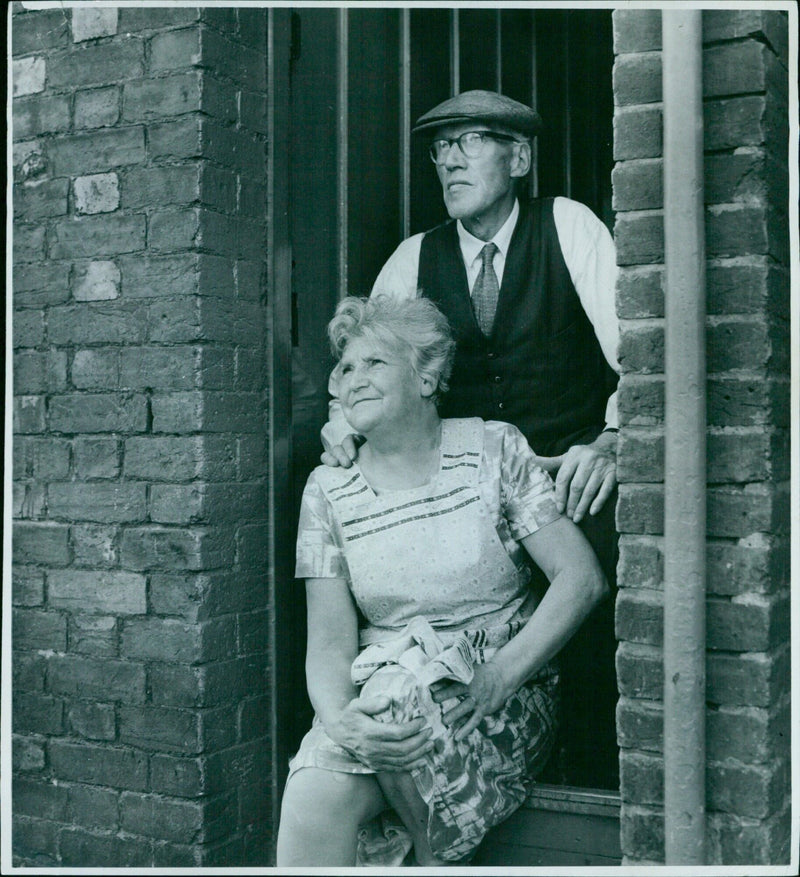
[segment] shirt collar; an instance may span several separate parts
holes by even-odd
[[[506,259],[511,239],[519,216],[520,210],[518,199],[515,199],[512,210],[506,221],[491,240]],[[480,240],[465,229],[460,219],[456,224],[461,249],[466,265],[470,265],[479,254],[488,241]]]

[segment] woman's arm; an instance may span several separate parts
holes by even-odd
[[[329,737],[350,752],[364,764],[377,771],[407,770],[423,763],[421,756],[431,748],[429,740],[431,732],[422,718],[403,724],[376,721],[372,716],[385,710],[390,703],[387,697],[359,698],[357,689],[351,682],[350,667],[358,651],[358,623],[356,609],[346,581],[340,578],[330,579],[306,579],[308,630],[306,662],[307,683],[310,700]]]
[[[519,633],[496,653],[486,664],[476,665],[474,678],[468,687],[457,683],[435,692],[434,697],[439,703],[452,696],[461,696],[465,699],[443,716],[446,724],[455,724],[469,717],[456,734],[456,739],[463,739],[483,718],[501,708],[505,701],[560,650],[577,630],[592,610],[608,592],[608,586],[592,548],[577,526],[564,516],[523,538],[522,544],[550,581],[550,586],[534,613]]]

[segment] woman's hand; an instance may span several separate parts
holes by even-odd
[[[384,696],[353,698],[335,719],[325,724],[329,736],[366,766],[376,771],[408,771],[424,764],[424,755],[432,750],[433,744],[430,739],[432,730],[421,717],[406,723],[385,723],[371,717],[385,710],[390,704],[389,698]]]
[[[507,685],[499,668],[490,662],[474,665],[474,677],[469,684],[454,682],[437,683],[430,689],[435,702],[441,704],[452,698],[459,698],[460,702],[446,710],[442,717],[445,724],[449,726],[460,726],[454,736],[457,741],[464,740],[484,717],[498,711],[512,694]]]

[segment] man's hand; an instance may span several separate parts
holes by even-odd
[[[321,456],[321,461],[323,465],[334,467],[340,466],[344,468],[350,468],[352,464],[358,456],[358,449],[364,442],[363,437],[353,434],[349,434],[343,439],[341,444],[334,446],[328,451],[323,452]]]
[[[558,512],[564,513],[577,524],[587,512],[593,516],[600,511],[616,484],[616,464],[617,432],[609,431],[601,433],[593,443],[586,445],[574,445],[564,454],[554,457],[535,457],[536,463],[552,474],[557,472],[555,479]]]

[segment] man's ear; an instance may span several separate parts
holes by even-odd
[[[531,168],[532,158],[531,145],[529,141],[522,141],[514,145],[514,152],[511,163],[511,171],[510,175],[514,178],[526,176]]]

